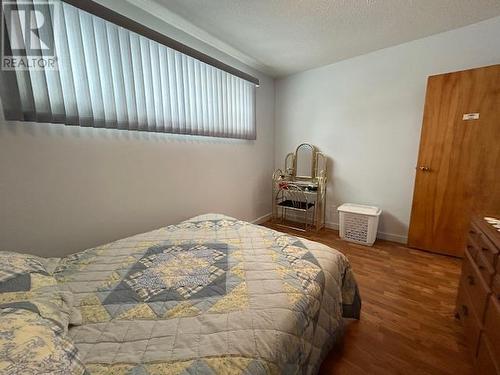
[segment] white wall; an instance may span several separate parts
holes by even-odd
[[[408,228],[427,77],[431,75],[500,63],[500,16],[477,24],[418,40],[287,77],[276,82],[275,123],[275,157],[276,167],[283,167],[285,155],[302,142],[309,142],[317,146],[331,158],[327,201],[329,225],[335,227],[339,221],[334,206],[347,202],[376,205],[384,210],[379,229],[382,233],[382,237],[405,242]]]
[[[0,122],[0,250],[29,252],[47,256],[56,256],[70,253],[165,225],[175,223],[198,214],[216,212],[251,221],[270,212],[270,183],[274,162],[274,80],[243,65],[120,0],[102,1],[106,5],[211,55],[259,77],[262,85],[257,90],[257,141],[248,141],[71,127],[49,124],[28,124]]]

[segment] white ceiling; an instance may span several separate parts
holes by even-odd
[[[184,20],[183,29],[189,28],[188,23],[205,32],[205,39],[219,40],[218,48],[224,45],[228,48],[225,52],[241,59],[242,53],[255,62],[254,66],[274,76],[282,76],[331,63],[409,41],[474,23],[500,15],[500,0],[154,0]]]

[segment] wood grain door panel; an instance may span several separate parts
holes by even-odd
[[[408,246],[451,255],[462,256],[466,243],[467,228],[474,207],[482,211],[500,211],[500,117],[500,64],[490,67],[475,69],[429,77],[428,82],[416,176],[408,242]],[[462,116],[467,113],[480,113],[479,120],[464,121]],[[426,167],[430,170],[422,170],[418,167]]]

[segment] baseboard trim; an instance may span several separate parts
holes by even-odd
[[[272,216],[272,213],[268,213],[256,219],[251,222],[253,224],[261,224],[265,222],[270,220]]]
[[[391,233],[381,232],[379,231],[377,234],[377,238],[380,239],[399,243],[406,244],[408,239],[407,236],[404,236]],[[268,221],[272,218],[272,213],[268,213],[256,219],[251,222],[253,224],[261,224]],[[339,224],[334,222],[326,222],[325,225],[327,228],[339,231]]]
[[[377,238],[385,240],[399,243],[404,244],[406,244],[408,239],[406,236],[399,235],[391,233],[381,232],[379,231],[377,234]],[[339,225],[338,223],[330,222],[326,222],[325,225],[328,228],[333,229],[338,231],[339,229]]]
[[[408,237],[406,236],[399,235],[390,233],[380,232],[378,234],[378,238],[389,241],[396,242],[401,244],[406,245],[408,241]]]

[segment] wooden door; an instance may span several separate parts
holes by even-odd
[[[428,81],[415,184],[408,242],[408,246],[451,255],[462,256],[464,251],[467,230],[473,210],[482,213],[487,212],[500,214],[500,65],[487,67],[429,77]],[[468,120],[465,114],[471,114]]]

